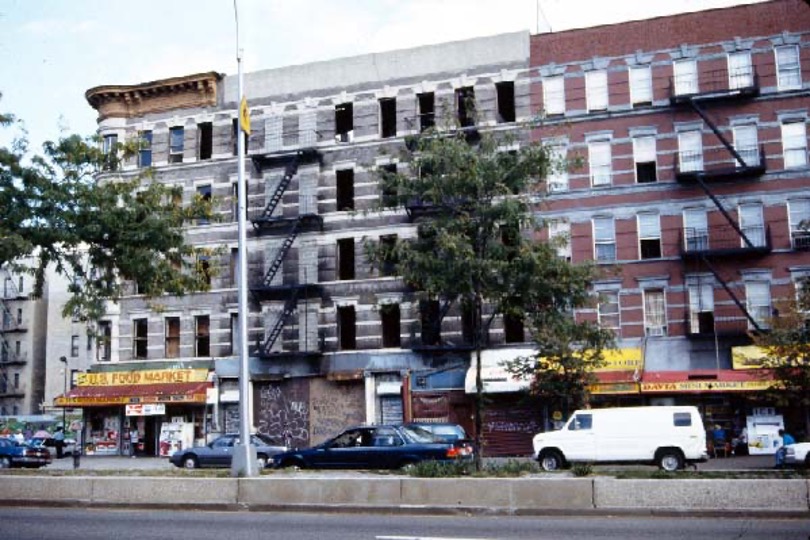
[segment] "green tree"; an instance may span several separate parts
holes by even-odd
[[[42,295],[46,268],[52,266],[69,280],[70,297],[63,314],[95,320],[104,314],[105,302],[121,297],[124,279],[134,281],[148,298],[167,293],[181,295],[188,291],[206,289],[208,279],[198,262],[207,252],[186,245],[182,226],[190,219],[211,216],[211,203],[199,198],[186,207],[178,203],[183,192],[155,181],[150,170],[125,177],[117,174],[119,161],[137,151],[137,145],[119,145],[111,152],[103,152],[97,138],[71,135],[54,142],[44,143],[42,155],[28,155],[25,138],[18,139],[9,147],[0,147],[0,265],[35,275],[34,295]],[[0,124],[7,127],[15,121],[12,115],[0,115]],[[21,262],[25,260],[35,261],[25,267]]]
[[[573,367],[589,360],[570,355],[566,346],[586,343],[590,355],[597,359],[610,337],[590,325],[575,322],[571,311],[588,301],[588,289],[593,272],[592,266],[575,266],[558,257],[554,245],[534,240],[537,226],[532,211],[545,189],[543,180],[554,166],[548,148],[538,143],[517,142],[512,135],[483,133],[453,127],[429,129],[408,141],[402,159],[409,169],[400,171],[382,170],[380,174],[382,206],[405,206],[417,222],[417,235],[394,246],[367,244],[367,253],[373,265],[393,264],[398,274],[420,299],[437,301],[444,306],[455,301],[469,317],[477,370],[474,421],[477,447],[480,451],[484,400],[481,376],[481,350],[488,345],[488,328],[497,315],[520,318],[526,323],[540,347],[540,356],[513,363],[514,371],[537,378],[531,388],[543,397],[548,385],[540,358],[552,353],[558,360],[570,359]]]

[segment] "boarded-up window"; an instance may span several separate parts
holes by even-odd
[[[166,358],[176,358],[180,356],[180,321],[179,317],[167,317],[165,320],[165,354]]]

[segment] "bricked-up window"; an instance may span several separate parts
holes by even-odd
[[[397,123],[396,102],[396,98],[383,98],[379,100],[380,114],[380,126],[381,124],[380,134],[382,138],[394,137],[397,133]]]
[[[612,181],[612,164],[611,145],[610,141],[597,141],[588,143],[588,154],[591,184],[593,186],[599,186],[610,185]]]
[[[382,197],[382,205],[387,208],[396,207],[398,202],[397,199],[397,191],[395,186],[383,185],[381,197]],[[389,176],[397,175],[397,163],[392,163],[381,166],[383,178]]]
[[[497,104],[498,122],[503,123],[514,122],[516,117],[515,96],[515,91],[514,82],[510,81],[505,81],[496,84]]]
[[[666,335],[666,309],[665,294],[663,289],[649,289],[643,291],[644,303],[644,317],[645,335],[652,336],[662,336]]]
[[[652,183],[657,181],[656,144],[656,140],[654,136],[642,136],[633,138],[633,147],[636,178],[636,183]]]
[[[543,79],[543,89],[544,111],[546,115],[560,115],[565,113],[565,101],[564,78],[561,74],[557,76],[547,77]]]
[[[435,94],[432,92],[427,92],[418,94],[417,93],[419,122],[419,127],[420,133],[435,126]]]
[[[147,358],[148,342],[148,319],[145,318],[133,319],[133,358],[138,359],[143,359]]]
[[[517,315],[506,314],[503,319],[504,329],[504,338],[506,343],[521,343],[525,340],[524,335],[524,326],[523,319]]]
[[[73,359],[74,358],[78,357],[79,353],[79,337],[78,335],[74,335],[72,336],[71,337],[71,348],[70,355]]]
[[[801,87],[801,71],[799,49],[797,45],[778,46],[775,50],[777,75],[777,86],[779,90],[783,90],[796,89]]]
[[[694,60],[678,60],[673,63],[673,75],[674,91],[675,95],[686,95],[698,93],[698,78],[697,65]]]
[[[384,348],[401,347],[400,322],[400,308],[399,304],[384,304],[379,307],[382,329],[382,347]]]
[[[458,119],[460,127],[470,127],[475,125],[476,117],[476,112],[475,93],[473,87],[464,87],[456,89],[455,93]]]
[[[636,66],[629,68],[629,76],[631,101],[634,106],[650,105],[653,100],[653,94],[651,72],[650,66],[645,65],[643,66]]]
[[[354,306],[340,306],[337,310],[338,322],[338,345],[340,350],[356,350],[356,316]]]
[[[612,262],[616,260],[616,248],[614,219],[611,217],[595,217],[593,220],[594,244],[595,258],[597,262]]]
[[[440,343],[441,335],[440,305],[437,300],[422,300],[419,305],[420,309],[421,334],[422,344],[428,346],[438,345]]]
[[[203,201],[210,202],[212,198],[212,186],[208,184],[197,186],[196,191],[197,194]],[[209,224],[209,220],[206,218],[198,218],[196,221],[197,225],[205,225]]]
[[[164,330],[165,334],[165,358],[178,358],[180,355],[180,317],[167,317],[164,322],[165,326]]]
[[[338,211],[349,211],[354,210],[354,169],[336,170],[336,203]]]
[[[587,107],[589,111],[598,111],[608,109],[608,93],[607,74],[606,70],[597,70],[595,71],[590,71],[586,73],[586,93]]]
[[[338,239],[338,259],[337,263],[338,267],[338,280],[351,280],[355,279],[355,243],[353,238]]]
[[[806,166],[808,162],[807,151],[807,143],[806,126],[804,121],[794,121],[782,123],[781,127],[784,167],[785,169],[798,168]]]
[[[396,249],[398,238],[397,234],[389,235],[380,236],[380,246],[382,250],[383,258],[381,262],[380,271],[381,276],[387,277],[396,275],[397,260],[396,255]]]
[[[198,160],[206,160],[211,159],[212,155],[213,141],[213,126],[211,122],[205,122],[197,124],[197,132]]]
[[[637,215],[639,243],[640,259],[648,259],[658,258],[662,257],[660,218],[659,214],[645,213],[641,213]]]
[[[138,159],[138,166],[142,168],[150,167],[152,164],[152,141],[153,135],[152,131],[140,131],[138,135],[139,142]]]
[[[336,106],[335,109],[335,139],[337,143],[346,142],[351,142],[353,139],[353,103],[344,103]]]
[[[598,302],[597,309],[598,323],[601,328],[606,329],[619,330],[621,322],[620,317],[620,303],[618,291],[601,291],[598,295]]]
[[[207,315],[200,315],[195,317],[195,357],[206,357],[210,356],[210,317]]]
[[[102,362],[111,361],[111,340],[112,326],[110,321],[101,321],[98,323],[97,336],[97,344],[96,357],[97,361]]]
[[[231,139],[232,141],[232,151],[233,155],[238,155],[238,135],[241,131],[243,136],[245,153],[247,154],[248,150],[249,138],[248,134],[246,132],[242,132],[240,128],[238,118],[234,118],[232,121]]]
[[[169,134],[169,163],[183,163],[184,141],[184,128],[180,126],[170,128]]]

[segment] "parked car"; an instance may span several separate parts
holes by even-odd
[[[215,439],[205,446],[197,446],[176,451],[170,458],[170,462],[178,467],[192,469],[203,467],[231,467],[233,455],[233,448],[239,441],[239,434],[225,434]],[[260,469],[266,467],[272,457],[281,452],[285,452],[288,448],[278,443],[268,436],[261,434],[252,434],[251,439],[251,444],[256,447],[258,464]]]
[[[559,469],[572,462],[621,462],[652,463],[667,471],[673,471],[681,468],[687,463],[706,461],[708,457],[706,446],[706,435],[701,418],[695,406],[651,406],[637,407],[577,410],[559,431],[540,433],[533,438],[534,456],[544,470],[551,471]]]
[[[48,450],[52,458],[56,458],[57,454],[57,441],[52,437],[33,437],[26,442],[32,447],[37,448],[44,448]],[[72,439],[64,439],[63,456],[72,456],[76,449],[76,441]]]
[[[291,450],[273,457],[273,465],[278,468],[288,467],[334,469],[396,469],[427,460],[445,461],[449,462],[471,458],[472,452],[466,445],[444,440],[419,427],[381,425],[353,427],[319,445],[304,449]]]
[[[786,445],[785,450],[785,464],[791,466],[803,466],[806,468],[810,469],[810,442],[804,442],[800,443],[797,443]]]
[[[0,468],[22,467],[37,468],[47,465],[53,461],[51,455],[46,448],[34,448],[24,443],[20,443],[10,438],[0,438]]]

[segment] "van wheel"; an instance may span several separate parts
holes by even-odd
[[[543,450],[538,457],[538,461],[541,467],[544,471],[551,472],[559,470],[564,467],[564,459],[561,453],[556,450]]]
[[[658,456],[657,463],[660,469],[669,472],[677,471],[683,467],[683,458],[681,452],[675,449],[666,449],[659,451]]]

